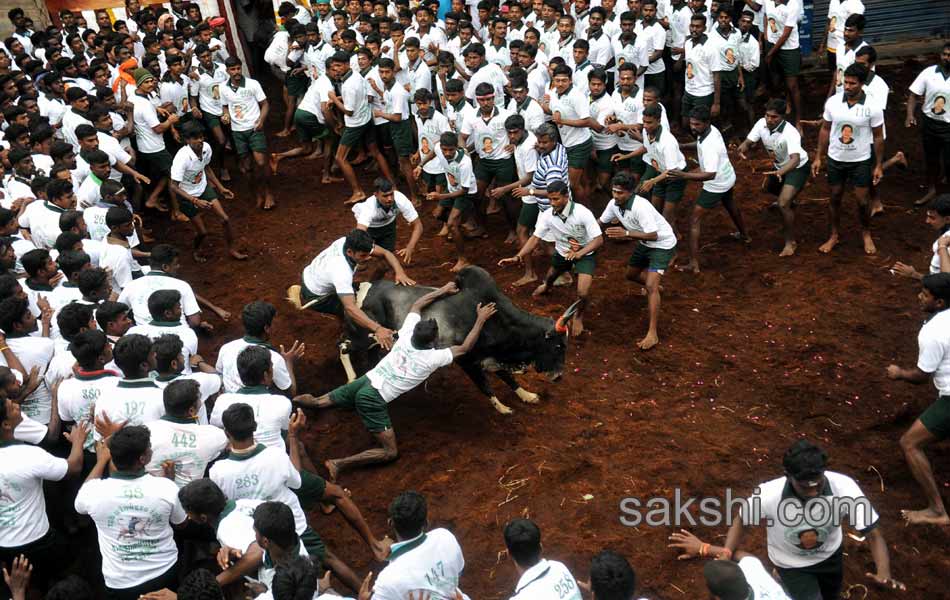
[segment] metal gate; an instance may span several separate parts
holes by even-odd
[[[863,36],[870,44],[939,37],[950,37],[950,0],[864,0],[867,25]],[[826,34],[829,0],[815,0],[812,24],[814,47],[817,47]]]

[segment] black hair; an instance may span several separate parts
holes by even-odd
[[[142,456],[148,451],[150,444],[150,432],[147,427],[140,425],[138,426],[126,426],[114,433],[109,440],[108,445],[111,454],[112,462],[119,471],[126,471],[137,467]]]
[[[662,111],[659,105],[658,104],[645,107],[642,113],[644,117],[648,116],[656,119],[660,119],[662,115]]]
[[[253,513],[254,528],[260,535],[281,548],[287,550],[295,548],[300,543],[296,530],[294,515],[290,507],[282,502],[268,501],[257,506]]]
[[[537,563],[541,556],[541,532],[537,525],[529,519],[519,518],[511,521],[504,528],[504,539],[509,555],[521,568],[527,568]]]
[[[238,355],[237,360],[237,367],[240,378],[244,386],[253,386],[262,384],[265,374],[272,366],[272,362],[270,352],[267,348],[255,345],[249,345],[242,350]]]
[[[411,338],[411,343],[414,348],[419,349],[427,349],[432,348],[438,337],[438,323],[434,318],[420,320],[415,326]]]
[[[179,256],[179,252],[176,247],[169,244],[157,244],[152,249],[150,253],[149,263],[151,268],[159,269],[172,263]]]
[[[152,341],[147,337],[140,334],[129,334],[122,336],[114,345],[114,359],[116,364],[128,378],[140,373],[141,365],[148,362],[149,355],[151,351]],[[97,322],[100,317],[101,309],[97,313]]]
[[[97,360],[100,356],[108,343],[108,339],[102,331],[97,329],[88,329],[75,335],[70,341],[69,350],[81,368],[88,371],[95,368]],[[62,314],[66,307],[59,312]]]
[[[852,14],[845,20],[844,27],[854,27],[860,31],[864,30],[866,23],[866,19],[864,15],[855,13],[857,14]]]
[[[178,493],[179,499],[183,509],[190,513],[212,517],[216,517],[224,511],[227,503],[227,497],[216,483],[206,477],[192,481],[180,489]],[[167,396],[167,390],[178,383],[185,383],[184,381],[175,382],[169,385],[166,389],[165,395]],[[197,384],[197,382],[191,381],[191,383]]]
[[[456,133],[451,131],[445,131],[440,136],[440,146],[445,147],[458,147],[459,142],[458,137]]]
[[[21,263],[25,272],[30,277],[35,277],[42,269],[46,267],[50,259],[49,251],[44,249],[34,249],[25,253],[21,258]]]
[[[703,572],[706,583],[710,592],[722,600],[745,600],[750,594],[750,588],[743,572],[737,563],[727,560],[708,561],[704,566]]]
[[[922,282],[923,287],[931,293],[935,298],[944,302],[945,308],[950,306],[950,273],[935,273],[923,277]]]
[[[355,252],[371,252],[374,246],[374,240],[367,231],[356,229],[352,229],[346,236],[343,248],[344,252],[348,250]]]
[[[632,192],[636,187],[636,182],[628,174],[620,172],[611,179],[611,186],[620,188],[626,191]]]
[[[18,277],[11,273],[0,274],[0,300],[12,297],[16,294],[17,290],[21,288]]]
[[[228,407],[222,414],[222,424],[227,435],[236,440],[243,441],[252,439],[257,426],[255,418],[254,409],[246,403],[235,403]]]
[[[181,300],[181,295],[180,291],[173,289],[160,289],[152,293],[147,300],[148,309],[152,320],[160,321],[164,321],[164,313],[173,309],[176,304],[180,304]]]
[[[58,223],[60,228],[63,232],[70,230],[77,225],[77,223],[83,220],[83,212],[76,210],[67,210],[60,215]]]
[[[77,575],[69,575],[69,576],[55,583],[46,593],[44,600],[94,600],[95,598],[92,590],[87,582]]]
[[[201,398],[200,389],[200,385],[196,380],[190,379],[179,379],[170,383],[163,391],[163,402],[166,414],[175,417],[182,418],[186,416],[189,410],[197,405]],[[170,335],[162,336],[162,338],[175,336]]]
[[[709,123],[711,119],[711,112],[709,107],[702,105],[694,107],[690,113],[689,118],[695,119],[704,123]]]
[[[766,112],[775,112],[784,118],[787,109],[787,105],[786,101],[782,98],[771,98],[767,103],[765,108]]]
[[[272,325],[274,319],[277,313],[276,308],[271,304],[265,301],[258,300],[245,305],[241,313],[241,317],[244,328],[246,334],[253,337],[260,337],[264,335],[266,328]]]
[[[314,597],[317,584],[317,578],[316,569],[307,556],[296,556],[287,561],[280,563],[276,568],[271,587],[274,600],[308,600]]]
[[[0,327],[9,337],[14,331],[14,325],[20,322],[29,310],[29,301],[25,298],[12,296],[0,301]]]
[[[411,490],[400,493],[389,505],[389,517],[396,532],[402,540],[412,539],[422,533],[427,521],[427,503],[424,495]]]
[[[176,360],[182,355],[183,343],[181,339],[176,335],[172,334],[165,334],[154,340],[152,346],[152,350],[155,354],[156,368],[159,372],[166,372],[170,370],[172,361]]]
[[[877,52],[873,47],[869,45],[865,45],[856,51],[855,56],[857,58],[863,56],[868,56],[869,63],[872,64],[876,63],[877,59]]]
[[[177,590],[177,596],[178,600],[224,600],[224,595],[215,575],[208,570],[203,568],[199,568],[194,570],[184,577]],[[203,480],[197,480],[196,483]]]
[[[53,179],[47,186],[47,196],[50,201],[54,201],[70,194],[73,190],[73,185],[71,181],[59,179]]]
[[[108,209],[106,215],[106,225],[111,229],[118,226],[132,222],[132,213],[125,208],[117,206],[113,206]]]
[[[595,600],[630,600],[633,596],[636,586],[636,576],[633,569],[625,557],[611,550],[603,550],[592,559],[590,571],[590,581],[593,594]]]
[[[104,269],[97,267],[83,270],[79,275],[77,282],[80,292],[84,296],[90,296],[97,290],[101,289],[110,279],[108,272]]]
[[[73,275],[82,270],[87,265],[91,263],[91,259],[86,252],[79,250],[64,250],[59,255],[56,261],[59,267],[63,272],[67,279],[71,279]]]
[[[827,454],[819,447],[804,439],[799,439],[785,453],[783,457],[783,466],[787,475],[796,480],[816,478],[824,471],[827,463]],[[950,274],[947,274],[949,280]]]
[[[867,80],[868,70],[864,65],[858,63],[853,63],[845,69],[843,77],[855,77],[862,83]]]

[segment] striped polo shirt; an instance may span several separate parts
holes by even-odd
[[[564,146],[559,142],[550,153],[538,156],[537,166],[531,184],[531,188],[546,190],[549,183],[558,180],[563,180],[570,188],[568,169],[568,157]],[[544,211],[550,208],[550,201],[545,197],[537,197],[539,210]]]

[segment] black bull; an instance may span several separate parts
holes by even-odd
[[[492,391],[485,371],[492,372],[512,389],[523,402],[537,403],[538,395],[523,389],[512,375],[531,367],[544,374],[553,382],[559,379],[563,369],[567,340],[562,327],[556,327],[554,319],[533,315],[516,307],[497,287],[491,276],[483,269],[472,266],[464,269],[457,275],[456,282],[460,291],[456,294],[438,299],[423,311],[422,318],[436,318],[439,328],[437,347],[448,347],[461,344],[475,322],[477,304],[495,303],[497,312],[485,325],[473,349],[457,359],[457,363],[500,413],[510,413],[511,409],[499,401]],[[398,286],[388,280],[374,282],[361,305],[363,311],[380,324],[395,331],[399,329],[414,302],[435,288],[420,286]],[[346,319],[342,357],[346,366],[347,353],[357,359],[359,371],[365,372],[374,342],[367,331]],[[562,322],[574,311],[570,310],[558,322]]]

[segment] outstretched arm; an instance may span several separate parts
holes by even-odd
[[[449,282],[441,287],[424,295],[418,299],[411,305],[409,313],[421,314],[422,311],[433,302],[439,298],[457,293],[459,290],[455,282]]]

